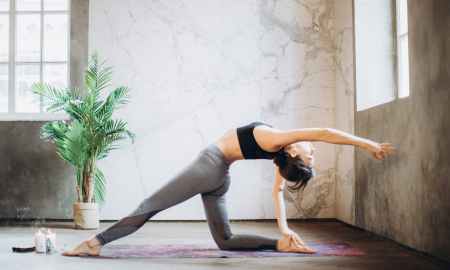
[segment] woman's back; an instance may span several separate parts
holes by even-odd
[[[276,144],[274,139],[277,130],[270,127],[266,125],[256,125],[252,127],[245,126],[228,130],[226,133],[215,142],[218,147],[222,151],[229,162],[245,159],[244,154],[241,148],[243,138],[238,136],[238,128],[251,128],[252,133],[255,141],[258,147],[264,152],[276,152],[280,150],[282,146]]]

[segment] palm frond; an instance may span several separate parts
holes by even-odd
[[[126,87],[120,87],[115,89],[108,95],[108,96],[105,101],[101,104],[96,111],[96,115],[98,116],[99,120],[100,121],[111,118],[114,111],[115,110],[128,103],[129,101],[129,89]]]
[[[60,140],[56,140],[55,142],[59,150],[58,153],[63,159],[67,161],[73,165],[78,168],[82,168],[89,159],[89,154],[88,150],[89,146],[89,142],[86,137],[86,131],[83,125],[79,121],[73,120],[71,127],[67,131],[64,139]]]
[[[114,120],[110,119],[103,124],[100,129],[96,130],[96,134],[102,134],[99,137],[99,141],[98,146],[96,151],[98,160],[107,156],[110,151],[118,148],[117,142],[127,138],[130,138],[134,143],[134,134],[127,129],[127,124],[124,120],[118,119]]]
[[[99,99],[101,95],[101,91],[106,88],[109,87],[112,79],[112,67],[105,67],[105,62],[99,62],[98,54],[94,54],[89,62],[87,70],[85,72],[85,83],[87,87],[88,91],[88,101],[91,106],[93,106],[95,102]]]
[[[62,110],[66,103],[74,99],[69,93],[71,93],[65,89],[60,89],[53,87],[49,84],[38,82],[31,85],[32,92],[43,97],[43,103],[48,106],[47,109],[49,111],[53,111],[53,112]]]
[[[80,122],[84,122],[87,118],[89,114],[89,110],[86,110],[86,106],[82,101],[76,100],[72,100],[67,103],[65,107],[65,111],[71,118],[76,120]]]
[[[68,124],[65,121],[59,120],[58,121],[48,122],[44,124],[41,128],[41,138],[48,141],[55,140],[61,140],[65,138],[66,134],[66,133],[69,128]]]
[[[102,171],[97,167],[96,166],[94,173],[94,200],[99,203],[103,203],[105,199],[106,187],[106,182],[105,177]]]

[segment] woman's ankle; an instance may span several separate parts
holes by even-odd
[[[95,237],[92,238],[87,241],[88,246],[91,247],[97,247],[101,246],[101,242]]]
[[[277,240],[276,245],[276,250],[279,251],[280,251],[281,246],[282,242],[282,239],[278,239],[280,240]]]

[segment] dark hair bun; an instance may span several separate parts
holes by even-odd
[[[296,156],[297,157],[293,157],[283,149],[276,154],[273,161],[278,167],[280,173],[283,178],[290,182],[297,183],[291,190],[298,190],[305,187],[307,183],[314,175],[313,169],[305,164],[301,158]]]
[[[275,156],[273,161],[278,167],[282,168],[286,166],[288,158],[289,158],[289,154],[283,150],[280,150]]]

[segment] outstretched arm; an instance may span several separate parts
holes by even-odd
[[[275,206],[275,215],[277,219],[277,223],[280,231],[282,235],[290,238],[290,239],[295,245],[303,247],[303,252],[313,252],[313,250],[309,249],[298,235],[298,234],[289,228],[287,222],[285,206],[283,196],[283,192],[285,184],[285,181],[280,174],[277,167],[275,167],[275,179],[273,187],[272,194]]]
[[[332,128],[305,128],[303,129],[299,129],[284,131],[278,131],[276,138],[276,143],[283,147],[287,145],[301,141],[319,141],[336,144],[351,145],[357,146],[368,151],[377,159],[383,159],[394,151],[394,147],[389,143],[378,143],[365,138],[360,137]]]
[[[277,167],[275,167],[275,180],[273,185],[272,194],[273,199],[275,208],[275,217],[277,218],[277,222],[280,232],[284,235],[289,232],[288,223],[287,225],[285,206],[283,198],[283,191],[285,183],[285,180],[283,179],[278,171]]]

